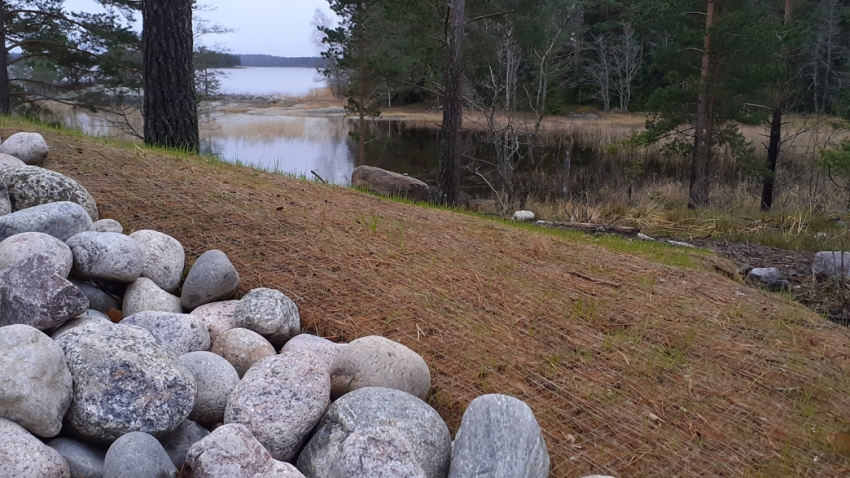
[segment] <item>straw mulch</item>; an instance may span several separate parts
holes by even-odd
[[[209,248],[226,251],[243,278],[243,292],[259,286],[280,289],[300,306],[304,330],[343,342],[375,333],[401,342],[424,356],[434,374],[430,401],[455,432],[467,403],[483,393],[507,393],[527,401],[539,419],[551,456],[553,478],[605,473],[617,476],[840,476],[850,473],[850,464],[831,446],[831,434],[850,429],[850,332],[782,297],[753,290],[700,266],[677,268],[602,247],[591,238],[530,231],[492,220],[397,203],[342,188],[312,183],[190,157],[176,157],[45,130],[52,152],[46,166],[81,181],[97,199],[103,217],[121,220],[126,230],[157,229],[179,239],[192,260]],[[695,255],[694,263],[709,263],[710,257]]]

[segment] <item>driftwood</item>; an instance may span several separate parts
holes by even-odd
[[[542,227],[575,230],[591,233],[609,233],[626,235],[630,236],[634,236],[641,232],[639,228],[621,226],[605,225],[586,223],[568,223],[545,221],[537,221],[535,225]]]

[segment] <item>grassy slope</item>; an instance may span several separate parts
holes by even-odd
[[[453,212],[398,203],[346,189],[306,182],[184,155],[175,155],[102,141],[7,120],[0,129],[2,137],[21,130],[40,130],[52,147],[47,166],[81,181],[97,199],[103,217],[120,220],[127,230],[158,229],[182,241],[191,260],[210,248],[225,250],[242,275],[244,290],[262,286],[280,289],[299,304],[305,330],[341,341],[375,333],[400,341],[423,355],[433,371],[431,402],[454,430],[469,400],[483,393],[508,393],[531,405],[544,431],[552,459],[552,477],[572,477],[596,473],[620,476],[840,476],[848,464],[831,449],[829,434],[850,428],[850,333],[783,297],[752,290],[710,270],[715,257],[654,245],[537,230]]]

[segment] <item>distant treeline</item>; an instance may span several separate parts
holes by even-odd
[[[254,55],[239,55],[241,62],[241,66],[248,67],[290,67],[313,68],[327,68],[327,60],[319,57],[297,57],[291,58],[274,56],[270,55],[252,54]]]
[[[218,52],[201,47],[195,53],[194,61],[196,69],[201,70],[205,70],[211,68],[231,68],[241,66],[241,61],[239,55]]]

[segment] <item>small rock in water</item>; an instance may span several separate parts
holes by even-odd
[[[21,426],[0,416],[0,477],[7,478],[71,478],[69,467],[58,451],[49,447],[30,434]]]
[[[106,450],[88,444],[71,438],[56,438],[46,444],[57,451],[64,458],[70,469],[71,478],[99,478],[103,476],[103,469]]]
[[[0,168],[0,180],[5,182],[9,190],[9,195],[14,211],[22,210],[36,206],[63,201],[68,201],[78,204],[86,210],[93,222],[99,219],[97,206],[94,199],[84,187],[72,179],[57,172],[35,166]]]
[[[137,313],[148,311],[178,313],[182,313],[182,307],[179,298],[163,290],[159,287],[151,280],[144,277],[141,277],[129,284],[125,292],[122,309],[124,316],[130,316]]]
[[[210,347],[209,335],[205,326],[198,317],[187,314],[149,311],[144,311],[124,318],[120,323],[124,325],[133,325],[144,329],[151,333],[163,346],[167,348],[177,357],[190,352],[203,351],[208,351]]]
[[[230,330],[238,327],[235,317],[235,308],[239,301],[231,300],[232,301],[215,302],[203,305],[193,310],[191,314],[199,317],[204,322],[208,329],[211,341],[211,346],[214,346],[218,338],[225,333]]]
[[[231,394],[240,381],[239,375],[232,365],[223,358],[211,352],[198,351],[185,354],[178,358],[179,363],[193,374],[197,390],[194,406],[189,416],[190,419],[209,429],[213,428],[217,423],[222,423],[226,406]]]
[[[346,438],[333,458],[328,478],[394,478],[398,477],[413,478],[425,478],[425,474],[420,465],[416,462],[411,445],[402,433],[389,426],[356,430]]]
[[[42,163],[47,157],[49,152],[49,148],[43,137],[37,133],[22,132],[14,134],[0,144],[0,153],[14,157],[28,165],[37,165]]]
[[[73,256],[69,247],[63,242],[50,235],[38,232],[27,232],[12,236],[0,242],[0,269],[18,266],[30,258],[37,255],[44,255],[49,263],[53,265],[54,272],[64,279],[68,277],[71,271],[73,263]]]
[[[109,448],[104,458],[103,478],[175,478],[178,472],[168,455],[156,438],[146,433],[140,432],[132,432],[119,437]]]
[[[199,257],[190,270],[183,285],[181,301],[185,310],[190,311],[201,305],[230,298],[238,288],[240,283],[239,275],[235,268],[227,257],[222,251],[213,250],[206,252]]]
[[[215,343],[211,351],[227,360],[235,369],[241,378],[257,362],[267,357],[274,356],[276,352],[273,346],[262,336],[250,330],[239,328],[234,328],[223,334]]]
[[[189,449],[197,442],[208,436],[210,432],[198,424],[190,420],[185,420],[177,429],[158,439],[160,443],[176,468],[180,470],[184,463]]]
[[[195,478],[253,478],[263,476],[267,473],[269,478],[293,478],[304,477],[291,465],[274,460],[269,453],[244,425],[236,424],[226,424],[213,431],[210,435],[196,443],[190,448],[182,471],[185,475]]]
[[[118,221],[111,219],[102,219],[97,221],[92,224],[92,231],[97,232],[105,232],[123,234],[123,227]]]
[[[127,236],[115,233],[101,233],[88,231],[75,235],[66,241],[74,256],[74,263],[73,272],[77,277],[129,283],[139,278],[144,266],[144,256],[137,242]]]
[[[242,298],[236,306],[234,313],[236,322],[239,327],[248,329],[263,335],[276,348],[280,347],[291,338],[300,332],[301,327],[298,309],[295,303],[282,293],[276,290],[264,288],[259,288],[251,291]]]
[[[530,211],[517,211],[512,215],[512,220],[518,222],[529,222],[534,221],[535,217],[534,213]]]
[[[141,276],[151,280],[162,289],[168,292],[176,291],[181,280],[184,267],[185,255],[183,246],[174,238],[165,234],[151,230],[142,230],[134,232],[130,235],[140,246],[145,258],[145,264]]]
[[[0,241],[19,233],[28,232],[41,232],[50,235],[64,242],[74,235],[90,230],[92,222],[91,218],[84,208],[72,202],[55,202],[18,211],[0,217]]]
[[[423,400],[430,389],[430,373],[427,365],[422,357],[402,344],[379,336],[366,336],[341,347],[331,368],[332,397],[336,398],[353,390],[368,387],[378,387],[389,388],[404,391]]]

